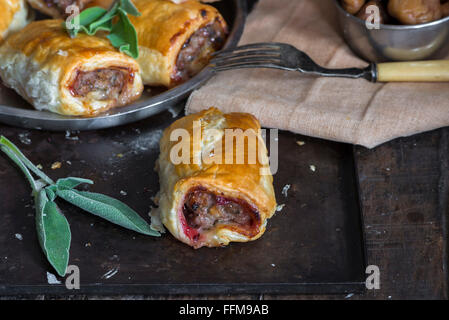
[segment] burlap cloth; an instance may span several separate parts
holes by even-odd
[[[213,105],[225,112],[249,112],[256,116],[264,127],[283,129],[306,135],[332,140],[362,145],[371,148],[392,139],[438,128],[449,125],[449,83],[404,83],[372,84],[365,80],[357,80],[334,78],[318,78],[294,72],[266,69],[243,69],[223,72],[213,78],[204,86],[192,94],[186,106],[186,113],[193,113]],[[250,15],[240,44],[275,41],[289,43],[306,52],[317,62],[325,66],[338,68],[367,66],[365,62],[356,57],[345,44],[339,32],[333,0],[260,0],[256,7]]]

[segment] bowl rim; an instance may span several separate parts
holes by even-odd
[[[449,16],[446,17],[438,20],[437,20],[422,24],[414,25],[400,25],[384,24],[380,24],[380,30],[409,30],[424,29],[428,27],[432,27],[440,24],[444,24],[445,22],[449,22]],[[335,5],[342,14],[358,23],[363,23],[364,25],[365,21],[349,13],[345,10],[343,8],[340,3],[340,0],[334,0]]]

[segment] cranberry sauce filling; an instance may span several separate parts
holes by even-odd
[[[226,225],[236,229],[241,233],[251,237],[255,236],[259,232],[260,222],[260,214],[249,204],[243,200],[224,197],[211,192],[203,188],[195,188],[188,193],[185,199],[183,209],[183,213],[188,227],[195,230],[199,233],[210,230],[219,225]]]

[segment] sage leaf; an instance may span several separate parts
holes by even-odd
[[[56,183],[42,172],[29,160],[23,154],[14,144],[3,136],[0,136],[0,150],[6,154],[22,171],[32,187],[36,211],[35,220],[39,243],[48,261],[60,276],[65,276],[67,269],[71,237],[70,225],[54,201],[58,196],[78,207],[123,227],[151,236],[160,236],[159,232],[152,230],[148,223],[133,210],[125,204],[115,199],[101,194],[80,191],[73,188],[85,183],[93,184],[92,180],[74,177],[59,179]],[[36,180],[31,173],[41,178]]]
[[[69,21],[63,22],[63,26],[68,32],[71,38],[77,37],[78,32],[83,31],[88,34],[88,26],[95,21],[102,17],[107,11],[100,7],[92,7],[82,11],[81,13],[74,17]],[[78,24],[77,21],[75,21],[78,20]]]
[[[45,190],[47,196],[50,201],[54,201],[56,198],[56,193],[57,187],[56,185],[53,185],[46,187]]]
[[[71,189],[76,187],[80,185],[81,184],[94,184],[93,180],[75,177],[68,177],[66,178],[58,179],[56,183],[56,187],[59,189]]]
[[[100,30],[109,32],[108,38],[112,45],[120,51],[134,58],[138,58],[138,42],[136,30],[130,21],[127,15],[140,16],[140,13],[131,0],[116,0],[113,5],[109,10],[99,7],[92,7],[82,11],[78,16],[63,24],[68,33],[72,38],[76,37],[79,32],[83,32],[89,35],[94,35]],[[78,28],[74,28],[75,24],[77,18],[79,22]]]
[[[146,235],[156,236],[160,236],[160,234],[150,228],[149,224],[132,209],[125,204],[118,200],[105,195],[101,194],[70,189],[64,190],[58,189],[57,194],[59,197],[76,206],[88,212],[98,216],[106,220],[123,227]]]
[[[127,13],[137,17],[141,15],[141,14],[135,6],[130,0],[120,0],[120,8]]]
[[[95,34],[99,31],[101,30],[111,32],[112,28],[112,20],[117,14],[117,5],[113,5],[115,6],[110,9],[112,10],[107,11],[102,17],[95,21],[91,23],[86,27],[85,32],[90,35],[94,35]]]
[[[9,157],[15,162],[16,162],[16,158],[21,162],[30,170],[39,177],[47,184],[52,184],[54,183],[51,178],[50,178],[44,173],[40,170],[21,152],[17,146],[10,141],[10,140],[3,136],[0,136],[0,146],[8,148],[10,152],[12,152],[15,156],[8,154]],[[2,148],[2,151],[6,152]]]
[[[0,150],[4,152],[21,170],[24,174],[30,185],[33,191],[33,192],[37,192],[38,188],[36,182],[26,166],[16,154],[8,147],[0,144]]]
[[[112,45],[120,51],[136,59],[139,55],[137,33],[134,27],[128,17],[125,11],[119,7],[118,10],[119,20],[113,25],[110,33],[107,37],[110,41]]]
[[[112,29],[112,23],[111,19],[100,24],[93,26],[89,26],[89,29],[86,28],[85,31],[88,35],[94,35],[99,31],[105,31],[110,32]]]
[[[107,13],[107,10],[103,8],[99,7],[92,7],[84,10],[78,15],[79,17],[79,21],[80,25],[85,26],[87,26],[96,21]]]
[[[47,198],[46,191],[43,189],[35,194],[36,218],[36,227],[40,245],[49,262],[60,276],[65,276],[68,263],[71,238],[71,234],[69,225],[66,219],[61,213],[59,209],[55,203]]]
[[[96,33],[97,31],[101,29],[110,32],[112,28],[112,20],[117,14],[117,9],[120,3],[116,2],[115,2],[113,6],[97,20],[90,23],[88,27],[88,34],[92,35]]]

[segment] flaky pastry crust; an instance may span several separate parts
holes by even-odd
[[[185,243],[196,248],[204,246],[213,247],[226,245],[232,242],[245,242],[257,239],[265,232],[267,220],[273,216],[276,208],[276,201],[273,186],[273,178],[269,170],[266,146],[260,136],[260,124],[251,114],[237,113],[224,114],[214,107],[205,111],[187,116],[176,121],[165,130],[160,142],[160,156],[157,162],[156,168],[159,174],[160,184],[160,193],[156,196],[159,207],[152,212],[152,216],[161,221],[165,226],[176,238]],[[187,194],[196,189],[206,190],[223,198],[234,199],[246,203],[258,213],[259,222],[254,232],[249,233],[231,224],[217,224],[210,230],[198,235],[196,231],[187,225],[183,210]],[[200,157],[203,152],[209,160],[216,155],[208,153],[213,145],[217,143],[224,143],[225,129],[250,129],[257,133],[259,150],[261,157],[254,165],[247,159],[243,164],[211,163],[205,160],[196,165],[192,159]],[[191,137],[190,146],[192,151],[190,164],[183,163],[174,164],[170,154],[179,141],[170,136],[179,128],[187,131]],[[198,120],[201,124],[201,148],[194,147],[194,122]],[[236,156],[236,142],[232,151],[224,148],[222,154],[223,160],[227,153]],[[246,158],[250,149],[244,148]],[[207,133],[215,131],[212,136]],[[261,174],[264,169],[266,174]]]

